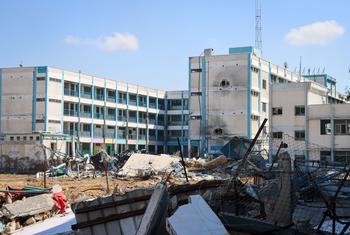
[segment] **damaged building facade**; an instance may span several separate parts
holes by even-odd
[[[350,148],[346,143],[350,143],[349,127],[348,123],[350,119],[350,104],[340,104],[349,102],[337,91],[336,80],[327,74],[311,75],[302,75],[289,71],[287,65],[281,67],[263,59],[252,47],[229,48],[229,53],[225,55],[212,55],[212,49],[205,49],[202,56],[189,57],[189,96],[190,116],[188,128],[189,137],[188,144],[189,152],[197,152],[201,155],[214,155],[220,152],[225,144],[234,136],[252,139],[265,117],[269,120],[262,133],[262,139],[269,137],[270,141],[261,147],[266,149],[271,157],[277,150],[281,140],[298,147],[292,150],[291,156],[298,158],[320,160],[320,155],[329,160],[342,159],[349,157],[336,157],[335,153],[342,156],[348,156]],[[318,145],[317,150],[311,154],[309,150],[311,143]],[[323,126],[326,122],[328,134],[323,134]],[[318,111],[324,108],[329,113],[321,115]]]
[[[320,158],[335,160],[340,159],[348,159],[350,149],[347,145],[350,141],[350,110],[346,100],[337,90],[335,79],[326,74],[301,76],[288,70],[287,66],[281,67],[263,59],[250,47],[229,48],[229,53],[225,55],[212,55],[212,49],[206,49],[202,55],[189,58],[189,70],[188,91],[166,91],[140,86],[47,66],[6,68],[0,69],[1,99],[1,120],[0,131],[2,135],[1,154],[5,156],[27,156],[26,161],[41,156],[39,143],[66,154],[74,155],[77,149],[80,153],[94,154],[104,147],[111,156],[127,149],[146,149],[151,153],[174,153],[179,150],[177,140],[178,136],[185,155],[200,156],[220,154],[223,147],[234,137],[253,138],[264,118],[269,120],[262,133],[262,138],[270,137],[278,141],[288,135],[301,146],[298,152],[293,152],[290,156],[307,159]],[[311,142],[320,145],[318,153],[311,156],[307,150]],[[269,150],[270,155],[276,152],[276,146],[271,142],[262,148]]]

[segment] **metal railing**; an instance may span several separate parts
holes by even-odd
[[[83,92],[81,95],[82,99],[83,98],[91,99],[92,98],[92,94],[91,93],[87,93]]]
[[[64,115],[69,116],[77,116],[77,112],[75,110],[69,109],[64,109]]]
[[[103,137],[103,131],[101,130],[94,130],[94,137]]]
[[[149,103],[149,108],[156,108],[156,103]]]
[[[108,114],[106,118],[108,120],[115,120],[115,115],[109,114]]]
[[[156,120],[154,119],[149,119],[149,124],[156,124]]]
[[[81,112],[80,115],[80,117],[91,118],[91,112]]]
[[[137,101],[135,100],[133,100],[129,99],[129,105],[133,105],[136,106],[137,105]]]
[[[125,116],[118,116],[117,119],[119,121],[127,121],[127,117]]]
[[[129,134],[128,137],[128,139],[136,140],[137,136],[136,134]]]
[[[105,138],[110,138],[114,139],[115,137],[115,133],[113,132],[106,132],[105,134]]]
[[[104,95],[102,94],[96,94],[95,92],[95,97],[93,97],[97,100],[102,100],[103,102],[104,98]]]
[[[103,113],[94,113],[94,118],[101,119],[105,118],[104,117]]]
[[[76,90],[68,88],[65,88],[64,91],[64,95],[73,96],[78,96],[78,92]]]
[[[80,134],[80,136],[85,137],[90,137],[91,136],[91,132],[89,131],[81,131]]]
[[[118,98],[118,103],[121,104],[126,104],[127,102],[127,100],[125,99]]]
[[[126,139],[126,137],[125,133],[118,133],[117,136],[118,139]]]
[[[114,103],[116,102],[116,98],[111,96],[107,96],[106,99],[108,101]]]
[[[142,134],[139,134],[138,137],[139,140],[146,140],[146,135]]]
[[[137,123],[135,122],[137,122],[137,118],[135,117],[129,117],[128,121],[131,122]]]

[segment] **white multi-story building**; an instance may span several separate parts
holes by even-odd
[[[223,55],[212,55],[212,49],[204,50],[203,56],[189,57],[189,106],[190,112],[188,148],[192,152],[198,152],[199,155],[220,153],[220,149],[234,136],[253,138],[264,118],[268,118],[268,123],[263,131],[262,136],[275,132],[276,137],[283,132],[292,136],[296,136],[297,141],[308,142],[309,137],[308,120],[308,105],[317,104],[341,103],[346,100],[337,92],[335,79],[325,74],[319,75],[302,76],[288,70],[287,65],[281,67],[263,59],[256,53],[252,47],[229,48],[229,54]],[[305,113],[307,115],[293,115],[296,111]],[[307,149],[307,145],[300,145],[300,149]],[[270,152],[274,152],[273,146],[269,146]]]
[[[181,144],[186,145],[187,133],[186,118],[182,117],[188,114],[187,103],[187,92],[169,92],[102,78],[77,72],[73,72],[46,66],[32,67],[4,68],[0,70],[1,98],[1,132],[5,141],[2,146],[39,141],[50,147],[63,153],[74,154],[76,149],[83,153],[94,154],[103,147],[110,154],[118,153],[127,149],[146,149],[150,152],[155,153],[167,152],[168,142],[170,150],[175,151],[172,140],[175,136],[180,138]],[[1,152],[6,153],[4,146]],[[168,119],[170,127],[166,126]],[[9,146],[8,151],[14,149]],[[181,123],[172,123],[179,120]],[[166,137],[169,132],[169,139]]]

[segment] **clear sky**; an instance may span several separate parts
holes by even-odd
[[[255,35],[255,0],[220,0],[216,1],[194,0],[159,1],[153,0],[136,1],[70,0],[45,1],[39,0],[1,0],[0,5],[0,67],[9,67],[18,66],[21,62],[24,66],[41,65],[48,65],[104,77],[168,90],[187,89],[188,79],[188,57],[200,55],[204,48],[214,48],[214,54],[227,54],[230,47],[254,45]],[[350,17],[349,13],[350,1],[346,0],[323,1],[317,0],[262,0],[262,26],[263,54],[265,58],[279,65],[287,62],[291,71],[299,66],[299,57],[302,56],[303,67],[324,70],[337,79],[341,91],[349,84],[350,46]]]

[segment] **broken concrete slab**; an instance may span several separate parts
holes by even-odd
[[[222,166],[227,163],[228,160],[227,159],[223,154],[222,156],[220,156],[210,161],[205,163],[203,166],[204,168],[209,169],[209,170],[214,169],[220,166]]]
[[[51,194],[42,194],[40,195],[31,197],[16,201],[14,203],[10,204],[4,204],[0,210],[0,212],[3,216],[8,218],[12,220],[13,219],[19,217],[29,216],[45,212],[51,210],[54,206],[54,202]]]
[[[190,197],[189,204],[184,205],[179,207],[176,211],[171,217],[167,219],[167,231],[172,235],[190,235],[194,234],[209,235],[222,235],[229,234],[228,232],[220,220],[200,195],[194,195]]]
[[[175,169],[176,165],[179,165],[180,158],[176,157],[167,157],[163,156],[146,154],[134,153],[130,157],[122,168],[119,172],[119,175],[125,175],[131,177],[144,176],[145,173],[154,173],[154,174],[170,172]]]

